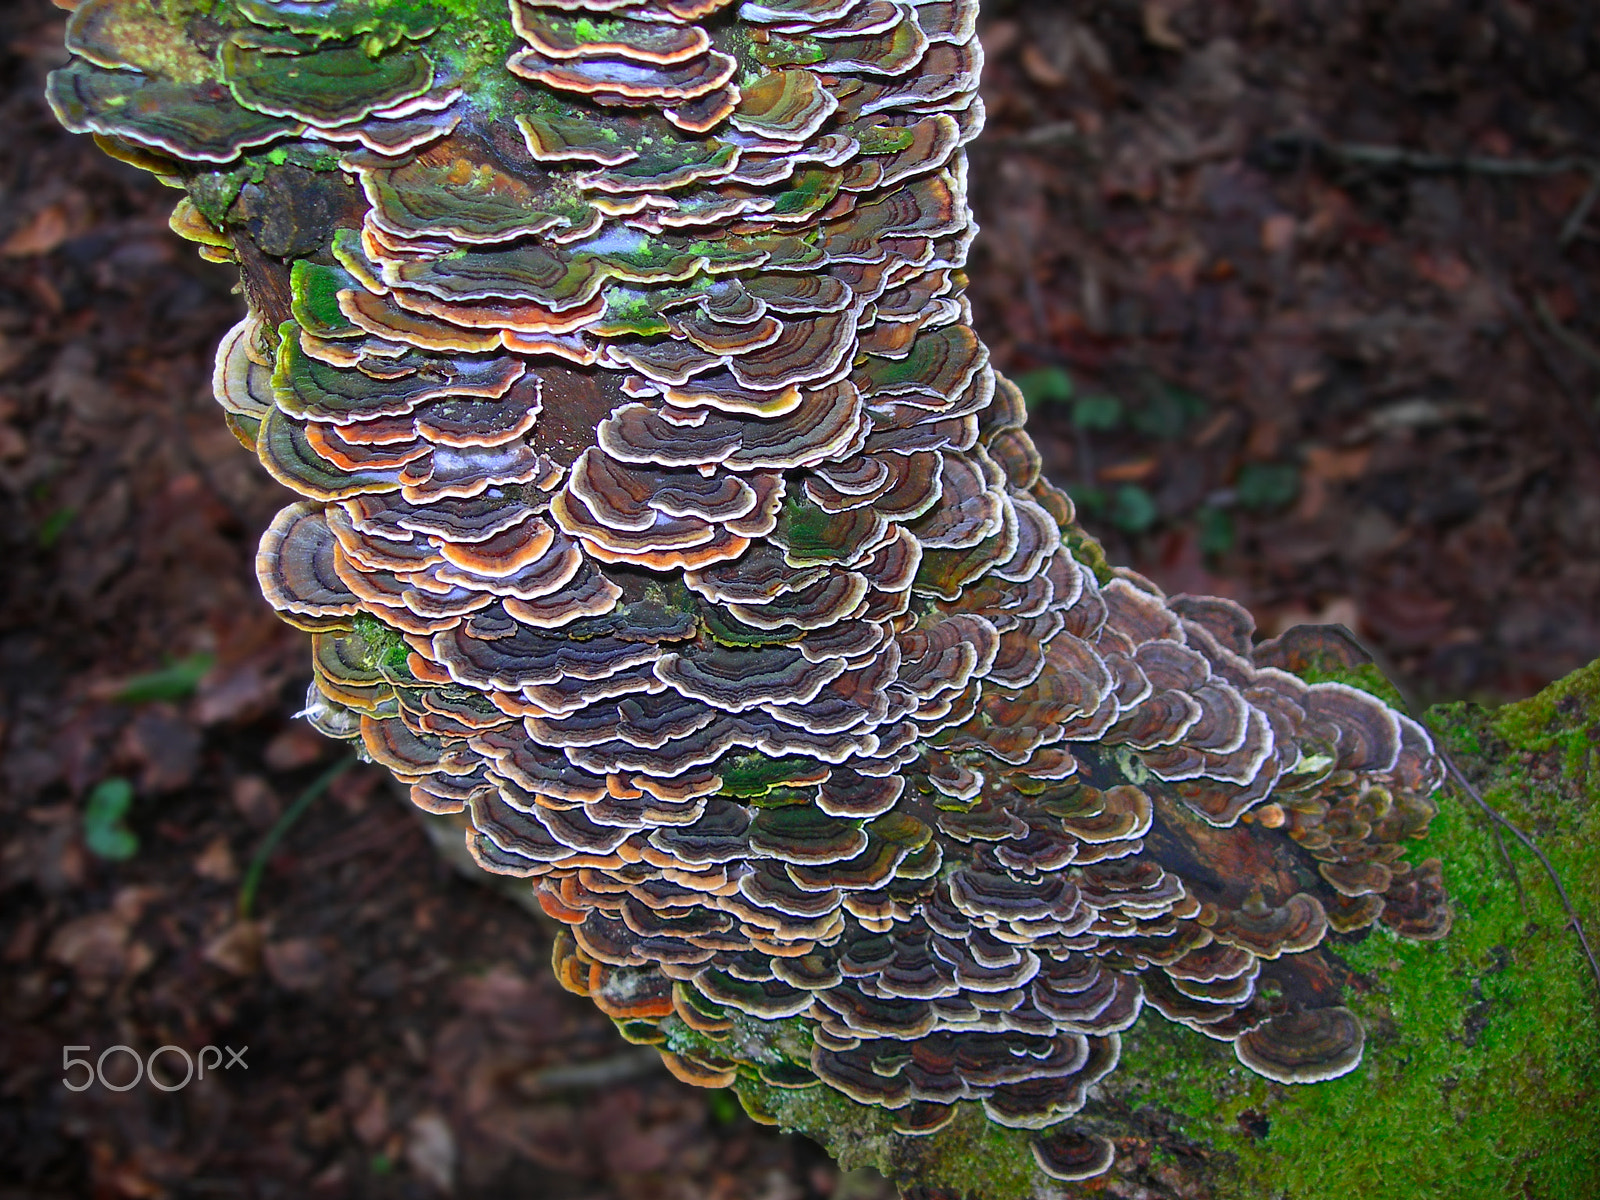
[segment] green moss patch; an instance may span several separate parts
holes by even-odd
[[[1408,943],[1381,929],[1335,951],[1352,969],[1351,1003],[1370,1031],[1363,1066],[1343,1079],[1307,1087],[1283,1087],[1248,1075],[1226,1049],[1155,1021],[1143,1022],[1129,1038],[1120,1077],[1137,1080],[1122,1098],[1167,1114],[1181,1131],[1222,1153],[1215,1172],[1217,1197],[1292,1197],[1296,1200],[1342,1200],[1359,1195],[1436,1200],[1590,1197],[1600,1192],[1600,999],[1550,884],[1526,850],[1506,839],[1523,886],[1520,896],[1486,818],[1465,798],[1446,792],[1428,837],[1413,850],[1441,858],[1456,918],[1452,933],[1440,943]],[[1589,930],[1600,926],[1600,665],[1595,665],[1519,704],[1493,712],[1462,704],[1440,706],[1429,715],[1435,731],[1490,804],[1538,837]]]

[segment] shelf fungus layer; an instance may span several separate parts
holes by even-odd
[[[1297,678],[1230,601],[1164,594],[1137,574],[1108,567],[1063,493],[1042,478],[1017,389],[992,369],[963,294],[971,222],[963,147],[982,126],[974,0],[483,0],[481,13],[375,0],[227,0],[183,25],[188,7],[149,0],[84,0],[68,26],[73,62],[52,76],[49,95],[64,123],[188,190],[173,227],[242,269],[251,311],[218,350],[215,391],[233,430],[298,497],[264,535],[257,565],[266,599],[313,640],[312,722],[391,769],[429,813],[456,814],[485,869],[526,878],[566,933],[557,970],[688,1081],[760,1094],[821,1087],[890,1114],[898,1137],[931,1139],[963,1110],[1023,1134],[1043,1175],[1072,1181],[1114,1170],[1115,1145],[1086,1108],[1145,1010],[1232,1045],[1243,1066],[1282,1083],[1311,1083],[1356,1069],[1364,1040],[1323,942],[1384,921],[1406,937],[1441,937],[1449,923],[1437,862],[1408,863],[1405,842],[1426,832],[1440,770],[1422,729],[1361,690]]]

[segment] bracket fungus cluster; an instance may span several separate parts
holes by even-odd
[[[898,1137],[932,1138],[963,1110],[1024,1133],[1045,1176],[1082,1180],[1110,1169],[1115,1146],[1081,1111],[1144,1009],[1231,1045],[1244,1067],[1285,1084],[1331,1079],[1358,1065],[1364,1038],[1321,943],[1382,921],[1407,937],[1441,937],[1449,921],[1436,862],[1408,866],[1404,842],[1425,832],[1440,771],[1424,730],[1364,692],[1286,672],[1232,602],[1164,594],[1136,574],[1110,568],[1041,471],[1018,391],[991,368],[962,293],[971,222],[962,148],[980,129],[975,0],[83,0],[68,25],[74,61],[51,78],[51,102],[66,125],[187,190],[173,223],[212,260],[239,262],[251,311],[218,350],[215,391],[235,433],[298,499],[263,537],[257,567],[267,600],[314,641],[311,721],[392,769],[429,813],[463,814],[472,853],[487,870],[525,878],[561,923],[556,970],[688,1081],[738,1087],[754,1111],[780,1112],[785,1094],[822,1087],[889,1114]]]

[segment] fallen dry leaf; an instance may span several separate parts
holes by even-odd
[[[279,680],[266,673],[258,663],[248,662],[227,669],[215,669],[201,680],[194,708],[195,720],[203,726],[239,721],[264,714],[276,699]]]
[[[1466,288],[1474,279],[1474,272],[1462,258],[1450,252],[1422,252],[1413,256],[1413,268],[1420,277],[1447,291],[1455,292]]]
[[[268,781],[259,775],[242,775],[235,780],[231,792],[232,805],[254,829],[263,830],[269,828],[277,819],[283,808],[282,802]]]
[[[389,1130],[389,1109],[386,1091],[380,1086],[372,1090],[360,1110],[352,1114],[351,1124],[356,1134],[365,1145],[374,1146],[382,1142]]]
[[[262,921],[237,921],[207,943],[202,953],[203,958],[208,962],[231,974],[242,977],[252,975],[260,969],[265,930]]]
[[[160,898],[165,892],[165,888],[157,885],[141,884],[131,884],[119,888],[113,896],[111,909],[118,917],[130,926],[137,922],[151,904]]]
[[[73,970],[81,987],[90,995],[98,995],[123,977],[130,967],[128,948],[131,930],[128,922],[115,911],[103,911],[74,919],[57,928],[49,940],[46,952],[48,958]]]
[[[264,944],[263,957],[266,970],[275,983],[289,991],[306,992],[316,990],[323,982],[327,974],[328,962],[326,954],[313,938],[293,938]]]
[[[66,211],[59,205],[52,204],[36,213],[0,245],[0,253],[8,257],[23,257],[46,254],[60,246],[69,237],[70,227]]]
[[[330,742],[306,725],[297,722],[288,726],[268,743],[263,754],[263,761],[271,770],[287,772],[310,765],[321,760],[330,751]]]
[[[142,792],[158,794],[174,792],[186,786],[193,778],[198,768],[202,741],[199,732],[176,708],[165,704],[154,704],[146,707],[136,716],[124,735],[122,750],[140,767],[140,788]]]
[[[1160,460],[1154,457],[1147,457],[1110,465],[1099,469],[1098,478],[1104,482],[1142,482],[1147,480],[1156,472],[1160,465]]]
[[[1359,480],[1365,472],[1371,456],[1371,447],[1343,449],[1312,445],[1305,447],[1300,496],[1294,514],[1297,520],[1312,521],[1322,514],[1328,500],[1331,485]]]
[[[406,1161],[419,1176],[441,1193],[448,1194],[453,1191],[456,1167],[457,1149],[453,1131],[443,1116],[433,1110],[416,1115],[407,1126]]]
[[[1024,70],[1033,82],[1047,88],[1059,88],[1065,86],[1071,78],[1067,71],[1054,63],[1036,43],[1030,42],[1023,46],[1020,57]]]
[[[1153,44],[1167,50],[1182,51],[1188,47],[1184,39],[1171,25],[1175,13],[1183,7],[1185,0],[1143,0],[1141,7],[1142,26],[1146,38]]]
[[[1298,221],[1292,214],[1278,213],[1266,217],[1260,224],[1260,238],[1262,249],[1271,254],[1285,253],[1293,248],[1298,229]]]
[[[221,834],[210,841],[193,861],[193,869],[197,875],[212,882],[227,883],[235,881],[239,874],[238,867],[227,838]]]

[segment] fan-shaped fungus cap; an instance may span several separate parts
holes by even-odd
[[[281,612],[312,617],[350,616],[362,610],[360,601],[341,580],[336,566],[337,542],[319,505],[302,501],[281,511],[263,536],[256,560],[257,576],[266,599]]]
[[[1402,936],[1415,940],[1430,941],[1443,938],[1451,928],[1453,917],[1443,886],[1441,862],[1437,859],[1428,859],[1397,880],[1384,892],[1381,919],[1384,924]]]
[[[293,121],[230,103],[219,104],[209,89],[172,82],[135,71],[100,71],[84,63],[75,63],[51,73],[46,96],[59,120],[72,132],[89,132],[121,138],[180,158],[220,164],[232,161],[247,149],[271,143],[300,132],[303,127]]]
[[[410,49],[373,57],[360,47],[327,47],[308,54],[283,54],[265,51],[230,40],[222,45],[222,65],[231,91],[241,107],[272,117],[282,117],[323,127],[347,124],[427,92],[434,80],[433,66],[426,54]]]
[[[196,192],[176,227],[243,264],[252,311],[219,351],[214,390],[239,435],[299,498],[268,529],[257,564],[267,599],[314,634],[313,721],[409,781],[418,805],[470,819],[469,850],[486,869],[527,879],[564,933],[556,971],[690,1082],[780,1094],[819,1085],[894,1113],[885,1136],[936,1138],[963,1112],[1026,1133],[1045,1179],[1084,1180],[1111,1169],[1113,1144],[1078,1114],[1144,1007],[1234,1045],[1245,1066],[1284,1082],[1333,1077],[1360,1058],[1360,1025],[1337,1006],[1270,1016],[1257,974],[1319,976],[1323,933],[1384,922],[1410,937],[1438,937],[1449,924],[1437,862],[1408,870],[1397,848],[1426,829],[1439,768],[1424,732],[1363,692],[1285,673],[1332,643],[1295,633],[1252,650],[1250,617],[1227,600],[1176,596],[1107,563],[1041,470],[1019,390],[994,372],[962,296],[971,230],[962,147],[982,122],[971,0],[510,0],[502,69],[452,43],[442,7],[349,0],[234,0],[206,11],[85,0],[69,25],[75,60],[50,80],[62,120]],[[269,246],[205,181],[233,163],[278,203],[306,172],[340,198],[292,248]],[[180,32],[171,54],[145,62],[149,21]]]
[[[1349,1010],[1340,1006],[1296,1012],[1270,1018],[1235,1040],[1235,1052],[1240,1062],[1255,1072],[1281,1083],[1313,1083],[1340,1077],[1355,1069],[1361,1061],[1365,1036],[1360,1020]]]
[[[1052,1178],[1065,1181],[1081,1181],[1104,1174],[1114,1161],[1115,1149],[1110,1140],[1100,1135],[1083,1133],[1064,1126],[1034,1138],[1031,1145],[1035,1159],[1043,1171]]]
[[[1284,953],[1300,953],[1315,947],[1322,940],[1328,925],[1326,914],[1317,898],[1303,892],[1292,895],[1281,905],[1268,905],[1256,889],[1239,909],[1222,912],[1211,927],[1213,935],[1218,941],[1249,951],[1262,958],[1273,959]]]

